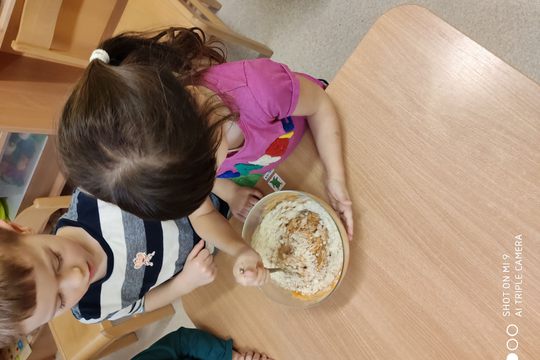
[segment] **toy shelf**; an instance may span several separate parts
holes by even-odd
[[[35,197],[59,194],[64,186],[65,181],[59,170],[56,160],[54,137],[42,134],[1,132],[0,141],[0,197],[2,201],[2,209],[0,209],[0,216],[3,211],[5,219],[13,220],[19,211],[31,205]]]

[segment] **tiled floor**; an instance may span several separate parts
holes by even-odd
[[[393,7],[406,3],[424,6],[475,41],[535,81],[540,83],[540,0],[417,0],[413,1],[401,0],[227,0],[221,0],[224,7],[217,13],[230,27],[245,35],[264,43],[274,50],[273,58],[289,65],[293,70],[305,72],[331,80],[336,72],[379,16]]]

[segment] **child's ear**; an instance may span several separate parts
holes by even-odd
[[[7,221],[1,220],[0,221],[0,228],[3,229],[11,231],[16,231],[11,224],[6,222]]]
[[[3,229],[14,232],[24,234],[28,234],[32,233],[31,229],[14,223],[9,223],[3,220],[0,220],[0,228]]]

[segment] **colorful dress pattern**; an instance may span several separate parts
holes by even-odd
[[[206,86],[217,93],[225,95],[228,103],[239,116],[237,124],[244,137],[244,145],[236,152],[228,155],[217,171],[217,177],[229,179],[242,186],[254,186],[263,174],[274,168],[290,154],[299,143],[307,125],[306,117],[292,115],[297,105],[300,91],[299,77],[304,77],[325,88],[321,82],[305,74],[291,72],[286,65],[275,62],[269,59],[254,59],[217,65],[208,69],[204,75],[203,79]]]
[[[294,123],[291,117],[288,117],[280,120],[285,133],[273,141],[262,156],[256,160],[248,163],[238,163],[234,166],[237,171],[233,171],[229,170],[217,176],[219,178],[227,178],[242,186],[254,187],[263,174],[257,173],[252,173],[252,171],[264,168],[280,160],[287,150],[290,140],[294,134]]]

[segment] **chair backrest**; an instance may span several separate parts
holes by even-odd
[[[251,49],[263,56],[269,57],[273,54],[272,50],[263,44],[241,35],[231,30],[219,17],[215,15],[211,9],[219,8],[220,4],[216,1],[205,0],[204,3],[198,0],[161,0],[157,1],[139,0],[129,0],[127,4],[114,32],[115,35],[128,31],[151,31],[173,26],[178,27],[199,27],[209,36],[213,36],[221,40],[231,42]]]
[[[25,0],[17,36],[12,45],[13,49],[21,52],[27,56],[84,68],[88,63],[89,56],[102,39],[110,37],[122,13],[127,0]]]
[[[138,0],[128,0],[122,15],[114,31],[114,35],[129,31],[148,31],[160,29],[168,27],[194,27],[193,14],[189,9],[178,0],[162,0],[158,1]]]
[[[68,207],[72,196],[57,196],[59,197],[41,198],[36,199],[31,206],[25,209],[17,215],[14,221],[16,223],[32,229],[34,233],[42,233],[52,214],[61,209],[64,209]]]
[[[27,56],[83,68],[87,66],[90,54],[102,40],[125,31],[148,31],[172,26],[183,27],[200,27],[209,35],[250,48],[267,57],[272,56],[272,50],[265,45],[234,32],[227,27],[212,10],[220,7],[219,3],[214,0],[137,0],[25,0],[17,36],[11,45],[13,49]]]

